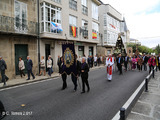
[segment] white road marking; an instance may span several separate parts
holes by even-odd
[[[61,77],[54,77],[56,78],[51,78],[50,80],[50,78],[45,80],[39,81],[28,83],[27,83],[20,85],[15,86],[2,89],[0,89],[0,91],[3,91],[12,89],[21,87],[35,84],[44,82],[49,81],[60,78]]]

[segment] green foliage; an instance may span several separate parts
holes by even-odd
[[[159,44],[158,44],[155,49],[155,53],[158,54],[160,53],[160,48]]]
[[[137,47],[139,52],[142,53],[150,54],[154,52],[155,51],[150,48],[142,45],[137,45],[134,43],[130,43],[126,46],[128,47],[132,47],[133,51],[134,54],[136,51],[136,45]],[[160,51],[160,48],[159,49]]]

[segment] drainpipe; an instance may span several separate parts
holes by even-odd
[[[38,73],[40,73],[40,36],[39,23],[39,0],[37,0],[37,10],[38,14],[37,12],[38,22],[38,27],[37,25],[38,31],[37,35],[38,47],[38,64],[39,68],[38,66],[39,70]]]

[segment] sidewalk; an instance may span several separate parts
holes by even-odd
[[[46,75],[46,76],[41,75],[43,76],[34,76],[37,77],[33,80],[31,75],[31,80],[25,80],[27,79],[27,75],[23,78],[20,77],[16,79],[9,79],[7,82],[7,86],[3,86],[3,83],[0,83],[0,89],[1,89],[14,86],[19,85],[25,84],[33,82],[45,80],[50,78]],[[52,78],[59,77],[62,75],[59,75],[59,73],[54,72],[51,77]],[[103,65],[102,65],[98,67],[94,67],[89,70],[92,70],[104,67]]]
[[[149,92],[143,92],[142,94],[133,108],[130,114],[128,115],[127,120],[160,120],[160,73],[159,71],[155,72],[155,76],[154,80],[152,77],[148,85],[148,88]]]

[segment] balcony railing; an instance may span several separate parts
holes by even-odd
[[[82,33],[82,35],[84,39],[88,39],[88,30],[83,30]]]
[[[86,6],[82,5],[82,12],[84,15],[88,15],[88,8]]]
[[[77,1],[73,0],[69,0],[69,7],[72,9],[77,11]]]
[[[11,17],[5,16],[0,15],[0,32],[15,33],[25,34],[34,35],[34,36],[37,35],[37,24],[38,26],[37,22],[29,21],[28,21],[24,19],[15,18]]]

